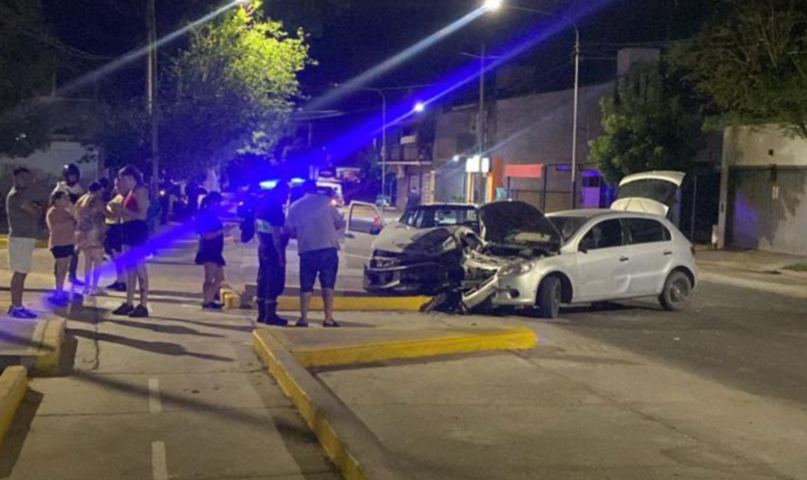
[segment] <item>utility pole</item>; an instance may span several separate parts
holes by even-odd
[[[576,209],[578,201],[577,192],[577,172],[578,168],[577,163],[577,151],[579,103],[579,92],[580,52],[581,48],[580,39],[580,33],[577,25],[573,23],[575,34],[575,52],[574,50],[575,64],[574,95],[573,129],[572,142],[572,164],[571,181],[572,199],[571,203],[572,209]]]
[[[155,0],[146,0],[146,19],[148,34],[149,53],[147,57],[147,112],[149,116],[151,135],[152,181],[156,189],[159,184],[159,142],[158,119],[157,68],[157,40],[156,11]]]
[[[485,135],[486,123],[485,100],[485,73],[486,45],[483,43],[481,48],[479,82],[479,114],[477,129],[477,143],[478,145],[477,154],[479,162],[479,169],[478,176],[479,180],[478,193],[478,200],[479,204],[483,204],[485,200],[485,175],[482,171],[482,167],[485,148]]]

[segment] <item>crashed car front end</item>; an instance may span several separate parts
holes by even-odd
[[[398,241],[378,242],[372,256],[369,265],[365,266],[364,279],[364,287],[368,292],[394,295],[409,294],[422,294],[433,295],[461,281],[463,274],[461,264],[463,253],[460,242],[463,235],[467,235],[471,230],[460,228],[438,228],[408,236],[402,233],[398,235]]]

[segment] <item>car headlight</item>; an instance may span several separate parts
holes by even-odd
[[[500,272],[500,276],[509,276],[522,275],[527,273],[531,271],[535,267],[536,263],[535,261],[518,261],[510,264],[502,268]]]

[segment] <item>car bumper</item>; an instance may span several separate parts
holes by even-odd
[[[449,275],[444,266],[434,262],[428,262],[396,267],[378,268],[365,267],[364,274],[364,287],[367,292],[375,293],[396,294],[400,295],[405,294],[424,293],[431,294],[436,293],[447,285],[449,280]]]
[[[535,305],[537,297],[537,286],[540,282],[531,281],[523,277],[505,277],[503,278],[498,278],[494,290],[494,294],[491,300],[493,306],[529,307]]]

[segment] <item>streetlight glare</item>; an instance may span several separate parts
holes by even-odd
[[[413,109],[415,113],[421,113],[425,111],[426,110],[426,106],[425,103],[421,102],[417,102],[419,103],[416,103]]]
[[[504,0],[486,0],[484,4],[484,9],[488,11],[497,11],[501,9],[504,3]]]

